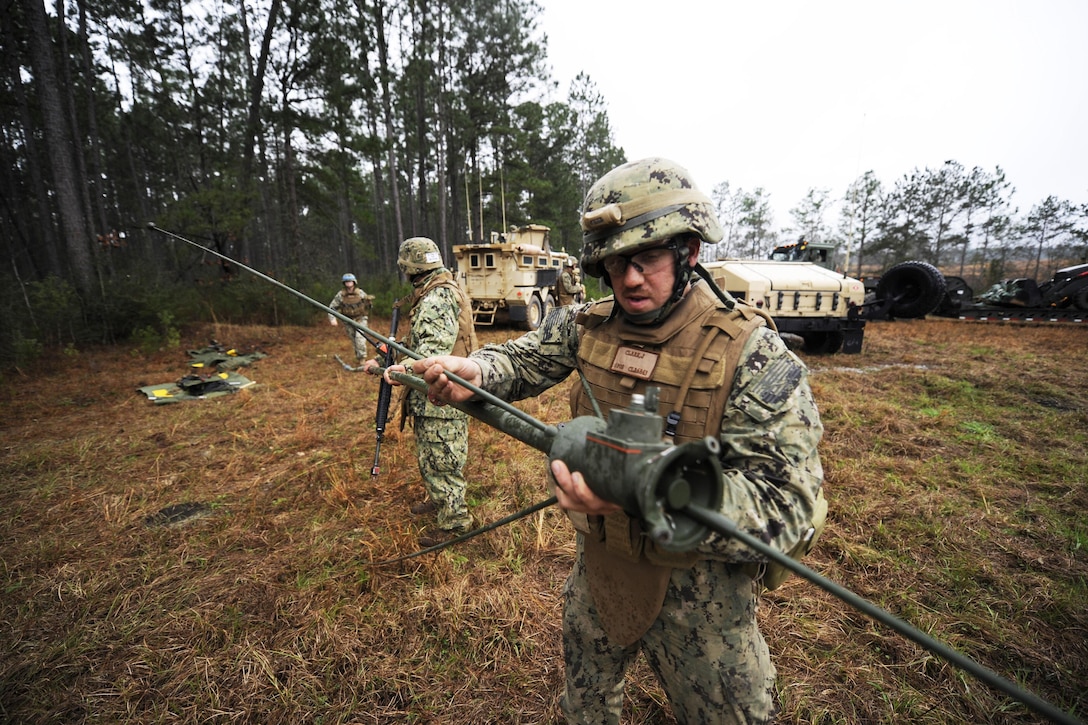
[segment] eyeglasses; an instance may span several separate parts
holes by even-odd
[[[660,247],[648,250],[629,256],[610,256],[602,260],[601,264],[610,277],[619,278],[625,274],[628,266],[633,266],[638,273],[643,276],[649,276],[662,271],[676,259],[676,246],[671,244],[666,247]]]

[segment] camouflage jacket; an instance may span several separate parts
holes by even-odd
[[[417,279],[417,291],[426,290],[418,299],[410,298],[411,307],[406,310],[410,321],[410,328],[405,345],[424,357],[453,354],[461,331],[460,327],[461,303],[456,292],[446,285],[430,286],[435,274],[448,273],[443,269]],[[408,415],[444,418],[464,418],[467,414],[450,406],[435,406],[429,403],[424,393],[406,387]]]
[[[720,425],[725,493],[721,513],[755,536],[788,553],[806,532],[812,520],[815,499],[824,479],[817,449],[823,429],[807,378],[807,367],[787,348],[775,331],[762,327],[753,332],[743,349]],[[482,369],[482,387],[503,399],[516,400],[534,396],[566,379],[577,368],[577,352],[585,330],[578,322],[578,315],[591,306],[555,308],[536,331],[499,345],[488,345],[472,354]],[[741,543],[714,535],[696,549],[703,556],[735,562],[761,561],[762,557]]]
[[[576,273],[568,268],[561,273],[557,287],[560,305],[569,305],[574,299],[575,295],[584,292],[584,287],[580,282]]]

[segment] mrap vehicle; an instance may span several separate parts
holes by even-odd
[[[474,324],[487,327],[499,322],[507,322],[529,330],[537,329],[546,314],[556,303],[558,297],[556,287],[564,262],[571,255],[550,249],[550,228],[542,225],[512,227],[505,233],[491,232],[490,243],[455,245],[453,249],[457,270],[457,279],[471,300]]]

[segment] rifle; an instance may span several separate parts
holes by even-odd
[[[376,412],[376,446],[374,460],[371,472],[372,477],[379,475],[380,471],[379,459],[381,446],[388,417],[392,391],[392,385],[382,377],[379,386],[378,402]],[[378,347],[383,356],[383,367],[387,368],[395,363],[393,346],[382,342]],[[399,321],[400,309],[398,300],[393,306],[389,339],[395,342]]]

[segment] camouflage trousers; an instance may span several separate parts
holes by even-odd
[[[349,338],[352,342],[356,360],[363,361],[368,359],[367,351],[368,351],[366,338],[354,327],[345,324],[344,327]],[[356,322],[364,326],[368,326],[368,316],[358,318],[354,318]]]
[[[578,557],[564,588],[563,637],[566,683],[561,705],[569,724],[618,725],[621,717],[625,673],[641,651],[668,696],[676,721],[682,725],[769,723],[776,713],[775,671],[766,643],[756,623],[757,596],[751,578],[720,561],[699,561],[690,569],[674,569],[662,611],[642,639],[627,648],[611,643],[599,622],[586,579],[581,533],[578,537]]]
[[[412,418],[416,440],[418,464],[424,487],[430,499],[437,507],[437,522],[439,529],[450,530],[470,527],[473,522],[465,501],[466,484],[463,473],[468,451],[468,424],[467,415],[455,418],[441,418],[417,415]]]

